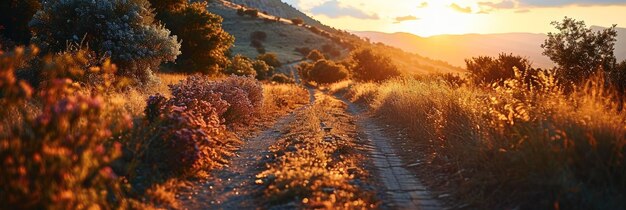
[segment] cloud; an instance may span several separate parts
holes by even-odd
[[[421,4],[416,7],[419,8],[419,9],[428,7],[429,3],[428,5],[428,2],[422,2]]]
[[[597,5],[620,4],[626,4],[626,1],[622,0],[518,0],[521,6],[528,7],[526,6],[535,7],[555,7],[573,5]]]
[[[332,18],[347,17],[352,17],[360,19],[379,19],[379,16],[376,14],[369,14],[355,7],[351,6],[346,6],[342,5],[336,0],[332,0],[322,4],[311,9],[310,12],[316,15],[325,15]]]
[[[528,9],[519,9],[521,10],[516,10],[515,13],[527,13],[531,11]]]
[[[472,11],[471,7],[466,7],[464,8],[455,3],[452,3],[449,7],[458,12],[465,13],[471,13]]]
[[[516,6],[515,2],[512,0],[505,0],[497,3],[491,2],[478,2],[478,5],[483,7],[487,7],[493,9],[508,9],[515,8]]]
[[[396,24],[406,21],[413,21],[418,20],[420,19],[416,17],[411,15],[407,15],[407,16],[396,17],[395,20],[394,24]]]

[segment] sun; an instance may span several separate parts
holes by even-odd
[[[476,14],[470,14],[457,11],[449,7],[449,4],[432,4],[427,7],[418,10],[413,14],[420,19],[413,21],[407,21],[395,24],[392,26],[398,31],[402,31],[424,36],[429,36],[443,34],[461,34],[466,33],[469,31],[475,31],[479,21],[480,21]]]

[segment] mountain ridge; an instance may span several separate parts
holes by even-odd
[[[496,56],[501,53],[510,53],[520,55],[528,58],[536,67],[547,68],[554,66],[554,63],[542,54],[543,50],[540,46],[547,37],[545,33],[511,32],[513,33],[479,34],[441,35],[422,37],[411,33],[403,32],[388,33],[372,31],[352,31],[350,32],[362,37],[367,38],[373,42],[379,42],[403,49],[408,52],[418,53],[424,56],[435,59],[447,61],[453,65],[461,66],[465,65],[464,60],[468,58],[485,55],[490,56]],[[618,35],[615,47],[615,54],[619,61],[626,59],[626,28],[616,28]],[[605,27],[595,26],[589,27],[595,31],[605,29]]]

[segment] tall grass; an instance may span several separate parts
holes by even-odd
[[[446,166],[443,170],[458,187],[458,197],[479,207],[498,208],[546,208],[583,209],[617,209],[626,207],[626,159],[624,155],[626,148],[626,113],[618,111],[618,105],[604,89],[600,79],[592,80],[572,94],[563,94],[556,84],[554,78],[548,75],[540,75],[538,84],[532,86],[524,84],[520,78],[509,80],[503,86],[486,89],[467,87],[453,88],[442,82],[410,79],[399,79],[379,84],[368,83],[354,85],[346,95],[353,100],[362,100],[368,103],[374,112],[383,117],[388,122],[400,128],[407,129],[416,144],[426,146],[427,162]]]

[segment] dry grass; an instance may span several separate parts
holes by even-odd
[[[626,159],[624,155],[626,148],[626,113],[617,111],[617,104],[608,99],[609,94],[601,90],[601,81],[594,82],[570,95],[565,95],[560,92],[548,75],[542,78],[542,86],[529,91],[516,80],[507,81],[507,86],[491,90],[478,89],[469,87],[452,88],[442,82],[430,81],[426,82],[409,79],[391,81],[381,84],[359,84],[352,87],[347,95],[354,101],[365,100],[377,114],[399,129],[406,129],[416,144],[421,148],[431,171],[443,174],[452,184],[450,188],[457,192],[459,198],[481,208],[505,208],[540,209],[553,208],[576,209],[623,209],[626,205],[624,198],[626,186]]]
[[[363,159],[354,149],[355,144],[349,136],[353,136],[355,128],[345,110],[345,104],[330,97],[318,94],[316,104],[298,112],[296,119],[286,131],[284,137],[271,147],[272,156],[265,171],[257,175],[257,184],[264,186],[266,203],[273,206],[284,205],[292,201],[296,201],[299,207],[308,209],[333,208],[352,209],[375,208],[377,205],[371,193],[359,187],[354,180],[367,178],[367,173],[358,167],[359,161]],[[326,135],[321,128],[321,122],[334,129]],[[325,136],[331,138],[325,140]]]

